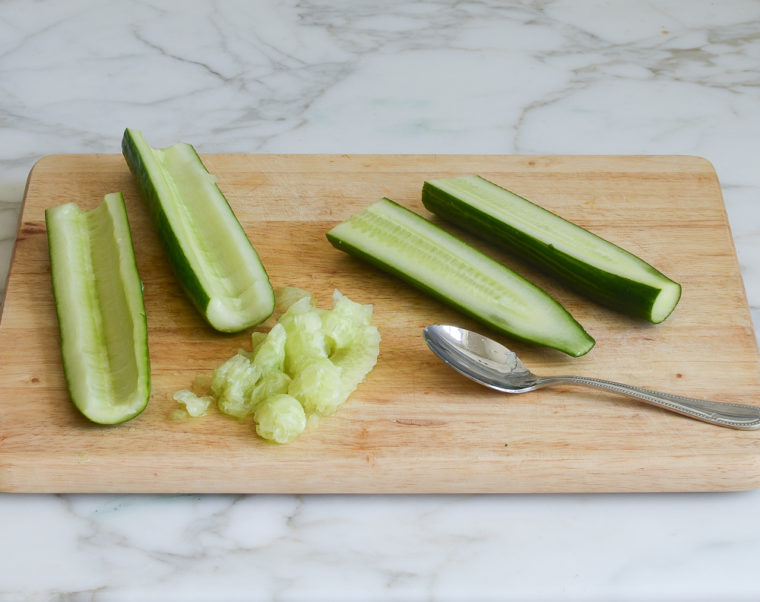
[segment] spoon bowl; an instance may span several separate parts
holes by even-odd
[[[578,376],[555,376],[545,377],[537,376],[527,369],[514,352],[494,340],[472,331],[450,325],[437,325],[424,327],[423,336],[430,349],[449,366],[474,381],[493,389],[508,393],[522,393],[557,384],[568,384],[592,387],[621,394],[701,421],[729,428],[748,430],[760,429],[760,407],[741,404],[703,400],[661,392],[601,379]]]
[[[515,353],[494,340],[472,331],[448,325],[432,325],[424,329],[424,337],[431,350],[448,365],[465,376],[492,389],[509,393],[520,393],[537,389],[538,378],[529,370],[524,365]]]

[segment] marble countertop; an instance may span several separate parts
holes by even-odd
[[[36,160],[51,153],[116,153],[124,126],[142,128],[156,142],[190,141],[202,152],[683,154],[707,157],[720,178],[755,325],[760,324],[760,46],[760,3],[753,1],[676,0],[655,3],[557,0],[509,3],[483,0],[401,2],[287,0],[195,2],[73,0],[59,3],[5,0],[0,9],[0,287],[6,280],[26,177]],[[756,563],[760,555],[760,491],[722,494],[530,495],[498,496],[262,496],[34,495],[0,494],[0,600],[335,600],[760,600]]]

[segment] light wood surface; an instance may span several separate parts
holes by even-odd
[[[215,412],[200,419],[172,420],[172,393],[211,371],[240,347],[249,348],[249,334],[219,335],[204,324],[177,286],[121,155],[57,155],[41,159],[30,175],[0,326],[0,490],[26,492],[520,492],[699,491],[746,489],[760,487],[760,433],[736,431],[708,425],[611,394],[561,387],[510,397],[479,387],[450,370],[427,350],[420,331],[429,323],[453,323],[483,331],[477,324],[370,267],[333,249],[323,236],[331,226],[385,195],[427,216],[419,200],[424,179],[478,173],[557,212],[641,256],[683,285],[683,299],[668,321],[656,326],[628,318],[584,300],[490,246],[457,233],[526,275],[557,297],[598,341],[591,353],[579,359],[501,338],[539,374],[573,373],[605,378],[696,397],[759,404],[760,365],[746,299],[716,174],[709,162],[696,157],[230,155],[203,156],[262,258],[275,287],[296,286],[312,291],[319,305],[328,306],[335,287],[356,301],[375,304],[375,320],[383,338],[378,366],[340,411],[287,446],[268,445],[255,436],[251,422],[231,420]],[[125,193],[148,315],[153,389],[149,408],[135,420],[113,428],[89,424],[72,406],[65,390],[49,271],[43,209],[69,201],[91,208],[112,190]]]

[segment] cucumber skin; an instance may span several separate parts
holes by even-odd
[[[136,180],[140,191],[148,207],[150,214],[163,246],[168,255],[173,269],[184,291],[201,315],[208,321],[207,310],[211,298],[201,283],[195,271],[182,250],[181,245],[164,211],[158,194],[140,153],[131,130],[127,128],[124,133],[122,140],[122,151],[129,168]],[[237,327],[233,330],[220,328],[212,324],[210,325],[221,332],[239,332],[260,323],[264,319]],[[224,194],[220,192],[221,197],[230,211],[235,215]],[[190,147],[201,165],[203,164],[194,147]],[[272,309],[274,305],[274,295],[272,291]]]
[[[145,385],[141,406],[116,420],[104,420],[84,411],[74,393],[71,380],[72,378],[64,350],[67,345],[66,341],[68,337],[64,326],[60,326],[65,323],[65,317],[59,301],[56,284],[57,279],[55,274],[56,270],[51,268],[51,277],[53,293],[59,325],[60,342],[64,377],[69,395],[76,408],[90,421],[107,426],[122,424],[140,415],[146,408],[150,400],[151,386],[150,355],[149,357],[147,331],[147,319],[142,292],[142,282],[140,281],[140,311],[139,316],[141,331],[144,335],[144,346],[141,365],[145,380]],[[51,228],[51,214],[49,208],[45,213],[46,230],[49,241],[48,248],[48,255],[51,266],[57,261],[54,257],[52,240],[56,235],[55,227]],[[122,208],[129,238],[131,256],[135,274],[139,276],[129,222],[126,213],[122,198]],[[77,332],[72,332],[72,336],[77,336]]]
[[[441,293],[437,290],[413,278],[393,265],[383,261],[357,247],[328,231],[326,235],[327,239],[335,248],[364,261],[396,277],[449,306],[498,332],[513,339],[532,344],[537,344],[561,351],[573,357],[579,357],[585,355],[595,344],[595,340],[587,333],[583,327],[561,304],[544,292],[547,297],[564,311],[568,320],[576,326],[578,331],[585,338],[585,345],[571,348],[546,341],[527,338],[505,328],[499,323],[489,319],[478,313],[474,312],[467,306]],[[528,281],[529,286],[537,286],[533,284]]]
[[[631,316],[654,322],[650,313],[660,289],[599,269],[521,231],[461,201],[427,181],[423,183],[422,204],[431,212],[484,239],[496,244],[552,276],[569,288],[601,304]],[[640,258],[605,240],[610,245],[644,263]],[[652,272],[665,279],[671,280],[653,267],[648,265]],[[554,217],[567,221],[553,213]],[[532,202],[521,197],[527,204]]]

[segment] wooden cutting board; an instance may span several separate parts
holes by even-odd
[[[668,321],[655,327],[617,314],[581,298],[488,245],[459,234],[537,282],[561,301],[598,341],[592,352],[580,359],[503,339],[539,374],[571,373],[597,376],[691,396],[753,404],[760,404],[760,368],[751,320],[716,174],[708,161],[693,157],[667,156],[632,157],[372,155],[208,155],[203,157],[262,257],[275,287],[296,286],[312,291],[318,304],[328,308],[335,287],[356,301],[374,304],[375,319],[383,338],[378,365],[343,408],[288,446],[269,445],[256,437],[251,422],[228,419],[215,411],[201,419],[175,420],[172,393],[209,374],[240,347],[250,349],[249,334],[219,335],[205,325],[179,290],[121,155],[62,155],[43,158],[30,173],[0,326],[0,490],[22,492],[358,492],[590,492],[739,490],[760,487],[760,434],[711,426],[614,395],[582,389],[557,388],[511,397],[482,388],[451,371],[427,350],[420,331],[429,323],[453,323],[483,331],[480,326],[390,277],[333,249],[323,235],[331,226],[385,195],[427,216],[419,200],[424,179],[478,173],[545,206],[636,253],[683,285],[683,300]],[[144,290],[149,327],[153,390],[148,410],[128,424],[108,428],[87,423],[68,400],[61,365],[58,334],[49,275],[44,208],[73,200],[90,209],[112,190],[125,193]]]

